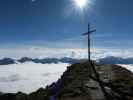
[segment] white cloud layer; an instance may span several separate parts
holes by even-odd
[[[41,87],[45,87],[47,85],[51,84],[53,82],[57,81],[66,69],[68,65],[68,64],[63,63],[53,64],[36,64],[31,62],[27,62],[29,63],[19,64],[8,65],[2,66],[1,64],[0,69],[0,91],[7,93],[15,93],[19,91],[26,92],[24,93],[29,93],[35,91]]]
[[[0,51],[0,58],[8,57],[15,58],[27,57],[36,58],[44,58],[48,57],[53,58],[51,57],[59,58],[64,57],[81,58],[87,58],[87,49],[73,48],[74,49],[64,48],[52,48],[36,47],[22,47],[18,48],[1,48]],[[133,57],[133,49],[106,49],[94,48],[90,51],[92,51],[92,55],[91,55],[93,59],[97,59],[109,56],[115,56],[124,58]]]

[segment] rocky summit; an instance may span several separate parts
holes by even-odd
[[[48,85],[45,89],[41,88],[35,92],[34,92],[30,94],[25,94],[20,92],[15,94],[9,93],[8,94],[0,93],[0,100],[133,100],[133,74],[129,71],[124,68],[120,67],[122,66],[107,64],[100,64],[92,62],[93,63],[85,62],[81,62],[83,63],[79,63],[68,66],[67,70],[66,70],[57,82],[55,82],[49,86]],[[95,67],[96,71],[96,75],[93,70],[92,66]]]

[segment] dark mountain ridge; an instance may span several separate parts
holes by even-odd
[[[4,58],[0,60],[0,65],[3,65],[14,64],[16,63],[14,59],[10,58]]]
[[[66,57],[62,58],[45,58],[41,59],[35,58],[35,59],[27,57],[23,57],[23,58],[17,60],[10,58],[4,58],[0,60],[0,65],[4,65],[15,64],[18,62],[19,63],[31,62],[44,64],[57,63],[61,63],[59,62],[63,63],[67,63],[72,64],[77,63],[81,61],[81,59],[77,59],[70,58]],[[84,59],[82,59],[82,60],[86,60]]]
[[[55,63],[59,63],[59,62],[72,64],[82,62],[88,60],[86,59],[79,59],[66,57],[62,58],[41,58],[43,59],[36,58],[25,57],[21,58],[17,60],[10,58],[4,58],[0,60],[0,65],[3,65],[14,64],[18,62],[20,63],[31,62],[45,64]],[[97,62],[104,64],[133,64],[133,58],[125,58],[110,56],[107,57],[98,59]]]
[[[99,59],[99,63],[108,64],[133,64],[133,58],[124,58],[111,56],[110,56],[103,58]]]

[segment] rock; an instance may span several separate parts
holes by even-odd
[[[88,99],[83,99],[84,98],[88,98],[89,96],[89,99],[90,100],[104,100],[105,98],[97,81],[96,81],[91,78],[90,79],[90,75],[94,76],[94,75],[91,68],[89,63],[87,62],[85,63],[80,63],[71,65],[73,66],[68,67],[66,73],[65,71],[61,78],[61,79],[63,82],[62,86],[59,93],[57,97],[57,99],[62,100],[79,100],[77,99],[78,97],[81,98],[81,97],[83,98],[80,100],[88,100]],[[121,67],[116,65],[106,64],[98,64],[94,63],[95,67],[100,76],[100,78],[103,82],[104,83],[113,84],[113,86],[120,87],[115,90],[113,89],[112,91],[112,87],[110,87],[104,86],[108,94],[112,97],[112,100],[113,100],[113,98],[123,98],[120,96],[122,96],[120,92],[125,92],[128,94],[133,95],[132,89],[133,85],[133,74],[129,71]],[[119,96],[117,97],[116,96],[117,94]],[[128,96],[127,98],[130,100]],[[114,94],[115,92],[115,96],[113,94]],[[119,93],[117,92],[120,91]],[[70,99],[65,99],[68,98]]]
[[[15,97],[14,100],[28,100],[28,95],[25,94],[21,92],[18,92]]]

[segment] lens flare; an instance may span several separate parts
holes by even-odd
[[[80,7],[81,9],[85,7],[87,5],[88,1],[89,0],[73,0],[73,2],[74,2],[76,6]]]
[[[90,8],[91,4],[92,6],[92,1],[95,1],[93,0],[71,0],[71,2],[73,6],[73,8],[77,9],[77,10],[82,12],[83,11],[89,8]]]
[[[77,15],[82,17],[87,14],[85,12],[91,11],[92,8],[91,8],[93,5],[95,1],[96,0],[68,0],[68,4],[70,5],[67,5],[64,12],[65,12],[65,17],[68,16],[72,15],[76,15],[77,17]]]

